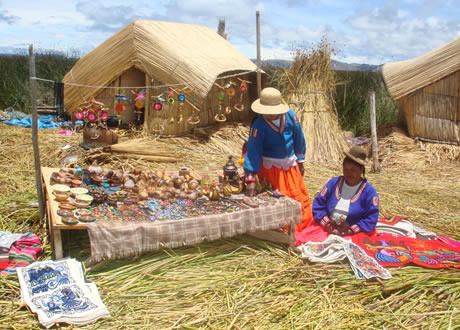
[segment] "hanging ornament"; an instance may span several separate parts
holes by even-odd
[[[137,109],[140,109],[144,107],[144,103],[143,100],[139,99],[137,101],[136,99],[135,105]]]
[[[83,113],[82,111],[84,118],[86,118],[88,117],[88,111],[86,108],[84,111],[83,109]]]
[[[200,119],[199,115],[193,115],[188,118],[187,123],[191,125],[196,125],[200,123]]]
[[[244,110],[243,97],[244,95],[247,91],[247,82],[243,80],[241,81],[240,90],[240,94],[239,103],[235,104],[234,109],[240,112],[241,112]]]
[[[89,122],[95,122],[97,120],[97,116],[96,113],[95,113],[91,111],[92,112],[88,112],[87,118]]]
[[[182,123],[183,121],[183,114],[182,114],[184,103],[186,99],[186,98],[185,94],[179,94],[177,98],[179,102],[179,114],[178,118],[177,123]]]
[[[228,87],[226,91],[226,95],[228,96],[229,100],[229,102],[225,109],[225,114],[230,114],[232,110],[231,102],[232,98],[235,94],[235,89],[232,87]]]
[[[125,106],[123,104],[119,103],[117,105],[116,103],[115,110],[119,113],[121,113],[125,111]]]
[[[162,104],[158,102],[156,104],[155,102],[153,106],[154,110],[159,111],[162,109]]]
[[[177,98],[179,102],[183,103],[184,102],[186,101],[186,95],[184,94],[179,94]]]
[[[84,117],[83,113],[81,111],[77,111],[79,112],[76,112],[74,116],[76,120],[82,120]]]
[[[100,115],[100,119],[104,121],[106,121],[108,119],[109,115],[107,111],[102,111]]]

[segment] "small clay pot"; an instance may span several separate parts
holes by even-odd
[[[82,181],[81,180],[77,180],[75,179],[71,181],[72,188],[73,187],[79,187],[82,183]]]
[[[55,195],[55,199],[60,202],[68,200],[70,193],[68,192],[54,190],[53,193]]]

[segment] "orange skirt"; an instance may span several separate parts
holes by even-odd
[[[260,181],[264,178],[271,183],[274,189],[278,189],[282,194],[298,201],[302,204],[302,223],[297,225],[296,226],[296,231],[301,231],[306,227],[310,226],[314,222],[312,214],[312,208],[308,190],[303,180],[303,178],[297,166],[293,166],[288,171],[274,166],[270,169],[265,169],[262,165],[258,176]]]

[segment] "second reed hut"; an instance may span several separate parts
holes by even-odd
[[[383,75],[387,86],[393,98],[398,101],[399,115],[399,120],[406,123],[410,136],[433,142],[460,144],[460,104],[459,100],[460,92],[460,37],[457,38],[435,50],[416,58],[400,62],[388,63],[383,66]]]
[[[78,111],[81,104],[92,96],[98,101],[104,103],[111,114],[118,114],[124,123],[139,121],[139,114],[143,113],[141,119],[144,129],[156,133],[167,135],[179,135],[189,131],[196,127],[209,126],[223,119],[230,121],[245,121],[251,116],[249,109],[251,102],[257,98],[256,67],[246,56],[214,31],[206,27],[189,24],[143,20],[138,20],[127,25],[80,59],[64,77],[64,106],[71,114]],[[124,103],[126,110],[120,113],[115,112],[118,103]],[[136,100],[142,101],[142,109],[136,107]]]

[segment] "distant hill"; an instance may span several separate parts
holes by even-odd
[[[355,63],[351,63],[351,64],[334,60],[332,60],[332,69],[339,71],[363,71],[372,72],[379,71],[382,65],[359,64]],[[273,59],[268,60],[262,60],[262,65],[270,66],[277,68],[287,68],[291,66],[292,62],[291,60]],[[255,63],[258,62],[254,59],[251,60]]]

